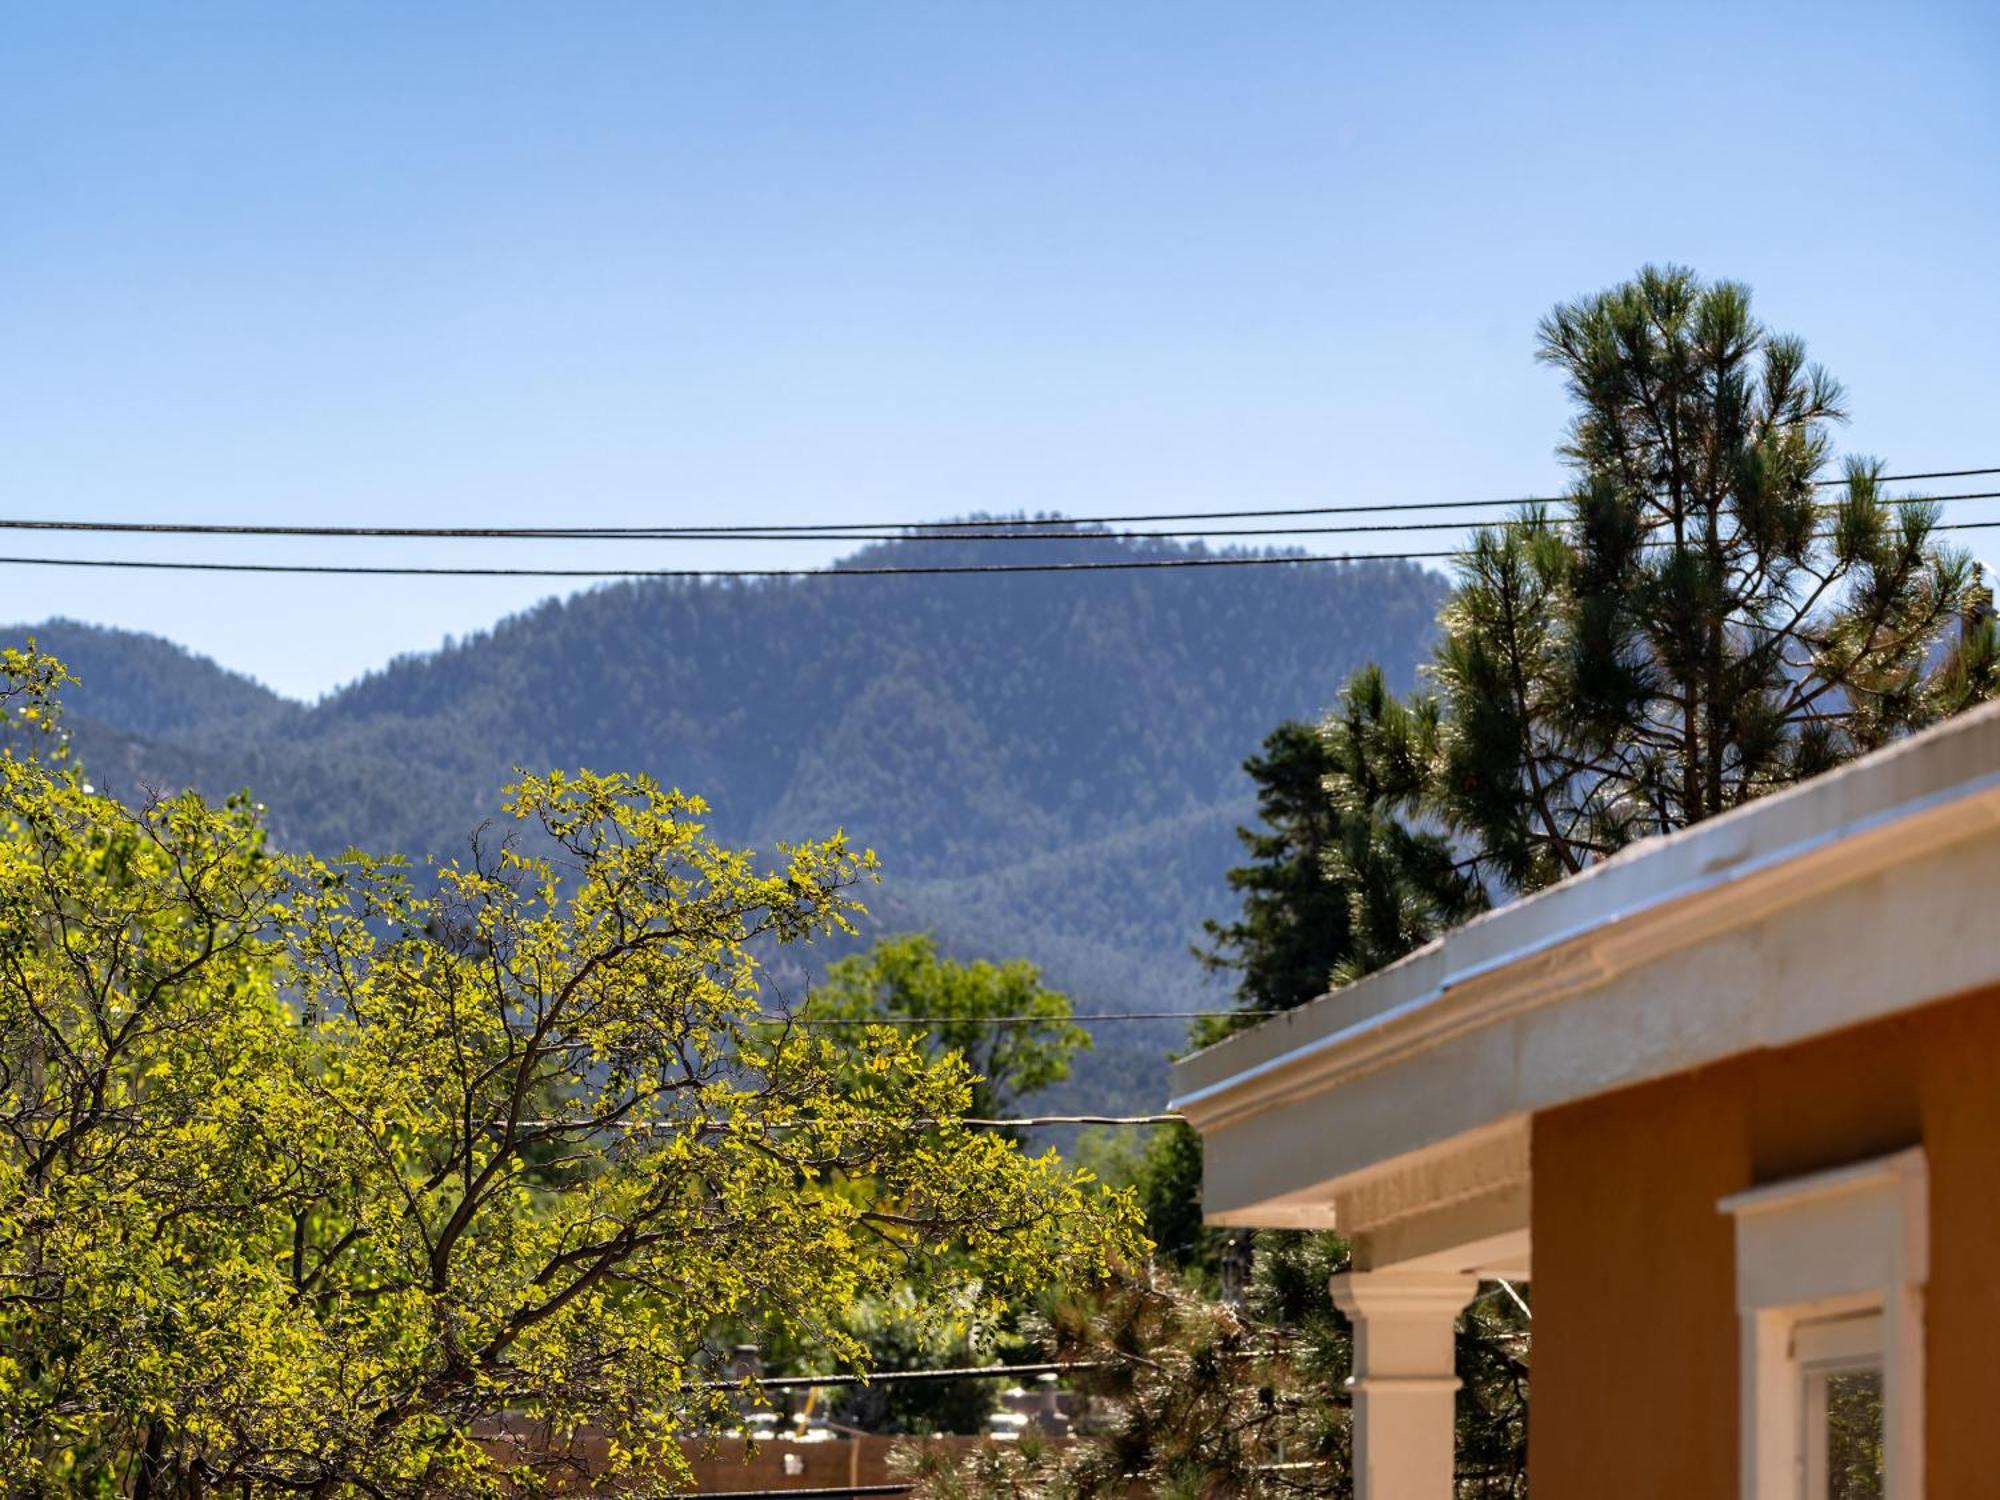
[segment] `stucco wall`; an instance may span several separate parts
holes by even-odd
[[[1535,1500],[1671,1500],[1735,1495],[1737,1483],[1737,1348],[1731,1224],[1714,1208],[1718,1198],[1754,1185],[1923,1144],[1930,1160],[1932,1217],[1931,1276],[1926,1318],[1928,1496],[1933,1500],[1992,1495],[2000,1441],[1992,1420],[2000,1398],[2000,989],[1962,998],[1795,1047],[1756,1055],[1540,1114],[1533,1126],[1534,1366],[1529,1447]]]

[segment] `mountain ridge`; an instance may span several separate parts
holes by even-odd
[[[1406,683],[1427,646],[1444,580],[1407,562],[1122,573],[615,584],[546,602],[437,650],[404,656],[309,705],[293,702],[164,640],[55,619],[33,630],[83,681],[70,695],[73,739],[96,780],[123,795],[190,784],[214,796],[248,788],[266,807],[275,843],[327,852],[351,845],[420,858],[460,852],[517,767],[642,771],[707,799],[718,837],[758,845],[845,830],[881,854],[885,882],[872,900],[879,928],[926,927],[964,956],[1027,956],[1088,1010],[1185,1009],[1222,1001],[1188,953],[1205,917],[1227,915],[1235,828],[1255,811],[1241,763],[1279,720],[1319,713],[1352,670],[1371,658]],[[1156,1106],[1178,1027],[1126,1025],[1045,1102]],[[1114,542],[1087,535],[1035,546],[1038,561],[1213,557],[1179,544]],[[990,558],[981,543],[883,543],[844,561],[851,566],[950,565]]]

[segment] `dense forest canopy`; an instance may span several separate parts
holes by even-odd
[[[481,799],[516,768],[628,767],[705,797],[719,836],[756,842],[799,827],[839,826],[881,856],[886,885],[871,899],[879,929],[929,928],[957,955],[1031,958],[1084,1009],[1166,1009],[1220,1000],[1187,951],[1233,903],[1224,877],[1255,804],[1240,765],[1276,721],[1317,715],[1352,669],[1373,658],[1406,685],[1430,641],[1443,581],[1410,563],[1117,573],[621,584],[550,602],[434,652],[408,656],[307,708],[156,639],[61,621],[8,628],[10,640],[32,632],[82,680],[69,694],[76,743],[95,776],[123,796],[146,786],[253,792],[284,847],[452,854],[485,812]],[[1157,1105],[1163,1056],[1181,1040],[1179,1027],[1132,1025],[1044,1101]],[[1078,541],[1016,545],[1039,561],[1185,556],[1177,543]],[[856,554],[854,565],[991,561],[994,548],[901,541]]]

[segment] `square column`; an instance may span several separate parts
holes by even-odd
[[[1452,1500],[1455,1474],[1455,1325],[1458,1314],[1477,1294],[1478,1278],[1466,1275],[1384,1270],[1347,1272],[1330,1278],[1331,1298],[1353,1327],[1353,1442],[1357,1500]]]

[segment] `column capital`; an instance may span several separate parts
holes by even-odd
[[[1479,1278],[1461,1274],[1387,1270],[1338,1273],[1329,1279],[1329,1292],[1337,1308],[1351,1319],[1444,1317],[1452,1320],[1477,1295]]]

